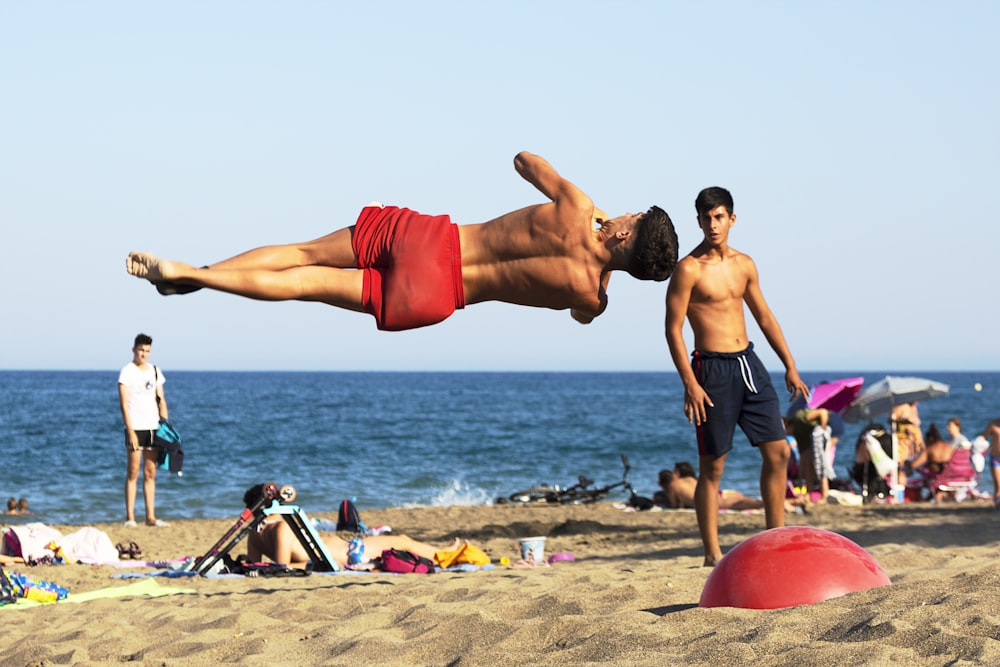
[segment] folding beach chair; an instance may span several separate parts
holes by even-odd
[[[961,502],[976,491],[978,483],[978,474],[971,460],[971,447],[956,447],[950,459],[944,466],[941,472],[928,480],[928,488],[933,498],[940,498],[939,494],[951,494],[957,502]]]
[[[244,509],[232,527],[202,556],[193,561],[187,570],[203,575],[219,571],[224,565],[224,558],[251,530],[255,530],[266,517],[273,515],[279,515],[286,521],[308,556],[315,571],[339,571],[337,560],[333,559],[304,511],[296,505],[290,504],[295,498],[295,489],[287,484],[279,489],[275,483],[263,484],[261,498],[252,506]]]

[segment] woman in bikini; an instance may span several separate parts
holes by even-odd
[[[306,567],[309,558],[288,524],[281,516],[272,516],[260,523],[257,532],[252,532],[248,538],[247,561],[252,562],[261,562],[264,556],[276,563],[302,568]],[[416,540],[404,535],[387,535],[365,536],[360,538],[363,545],[362,562],[367,562],[380,555],[384,550],[393,549],[408,551],[433,561],[437,552],[455,550],[461,546],[461,541],[458,537],[448,545],[438,547]],[[341,567],[346,566],[349,561],[348,553],[350,542],[334,534],[321,537],[330,554]]]

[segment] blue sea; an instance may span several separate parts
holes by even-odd
[[[582,474],[604,485],[621,479],[620,453],[625,453],[633,466],[629,477],[641,495],[653,495],[658,471],[682,459],[697,464],[694,430],[682,414],[682,386],[675,373],[331,372],[215,372],[167,370],[165,388],[173,426],[182,434],[185,460],[183,477],[160,470],[157,481],[157,516],[167,519],[234,517],[241,509],[242,492],[252,484],[268,481],[295,486],[300,504],[311,513],[330,512],[342,498],[355,498],[359,508],[485,504],[539,482],[570,485]],[[23,517],[2,517],[5,523],[30,520],[72,525],[123,520],[125,455],[114,371],[0,371],[0,499],[27,497],[34,514]],[[951,385],[950,394],[920,404],[923,427],[958,415],[971,438],[1000,413],[1000,372],[888,372],[929,378]],[[724,485],[758,497],[759,455],[739,432],[725,472]],[[837,474],[845,477],[861,425],[848,425],[837,454]],[[888,373],[838,372],[802,373],[806,383],[860,375],[870,384]],[[783,376],[773,375],[776,385],[783,388]],[[137,515],[143,512],[140,486]]]

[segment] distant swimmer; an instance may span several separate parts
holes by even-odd
[[[630,213],[609,219],[580,188],[559,175],[545,159],[524,151],[513,159],[516,171],[551,201],[529,206],[478,224],[454,225],[448,215],[427,216],[405,208],[375,204],[363,208],[355,224],[309,242],[257,248],[201,269],[133,250],[125,262],[129,274],[151,281],[161,294],[184,294],[204,287],[254,299],[315,301],[373,315],[380,330],[398,331],[436,324],[468,304],[492,301],[569,311],[576,321],[587,324],[606,310],[610,273],[621,269],[641,280],[666,281],[677,263],[677,237],[669,216],[656,205],[639,215]]]

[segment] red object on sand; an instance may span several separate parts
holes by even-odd
[[[792,526],[767,530],[740,543],[721,559],[707,579],[699,603],[701,607],[733,607],[755,609],[774,609],[814,603],[841,596],[854,591],[890,585],[889,578],[875,560],[859,545],[834,532],[806,526]]]

